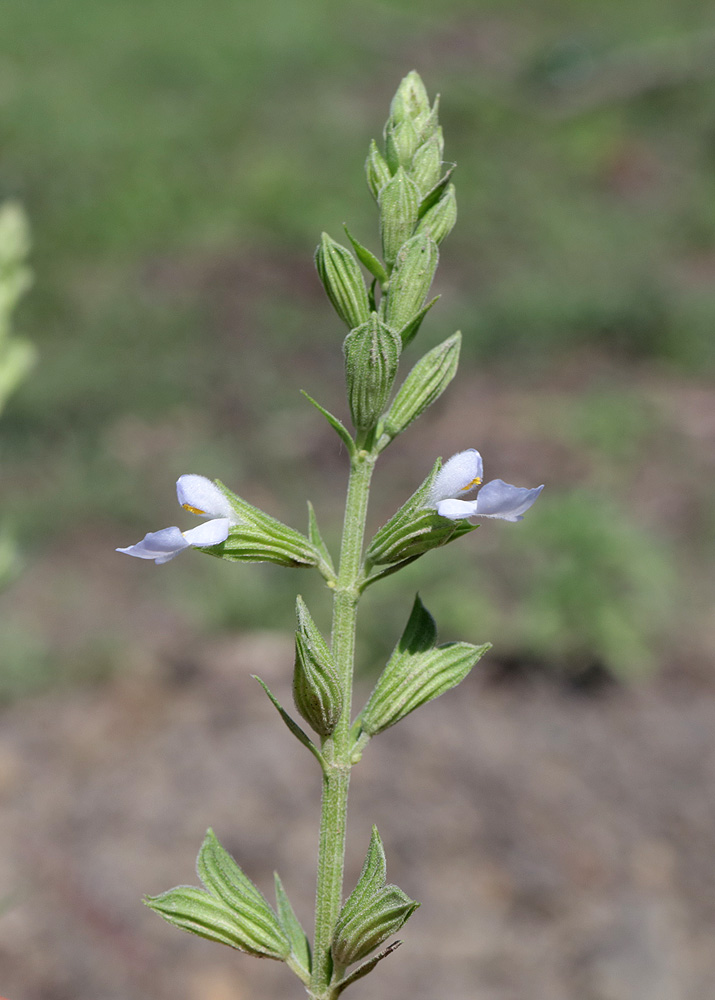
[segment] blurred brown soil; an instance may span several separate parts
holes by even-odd
[[[663,677],[629,691],[609,686],[589,691],[567,689],[547,679],[497,680],[484,669],[459,688],[373,741],[353,777],[347,884],[356,878],[374,821],[386,844],[389,877],[423,903],[403,933],[405,945],[368,979],[352,988],[353,997],[474,1000],[702,1000],[715,994],[715,689],[705,676]],[[249,674],[259,672],[286,703],[290,703],[291,637],[257,632],[215,641],[167,640],[134,659],[123,674],[94,689],[42,696],[3,709],[0,726],[0,885],[5,896],[0,924],[0,992],[10,1000],[246,1000],[252,997],[299,997],[303,989],[279,963],[262,962],[174,930],[141,905],[141,895],[196,880],[193,857],[209,824],[268,895],[276,867],[304,921],[311,914],[319,782],[315,761],[296,745]]]

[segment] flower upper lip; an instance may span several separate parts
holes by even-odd
[[[440,516],[453,520],[458,520],[473,517],[485,517],[502,519],[510,521],[519,521],[536,500],[543,489],[543,485],[531,489],[513,486],[500,479],[492,480],[481,487],[475,499],[467,500],[461,498],[480,486],[483,480],[483,464],[481,454],[475,449],[469,449],[451,456],[437,475],[430,491],[427,507],[435,507]]]
[[[177,480],[177,499],[183,508],[199,516],[208,515],[211,519],[196,527],[183,532],[177,526],[173,526],[149,533],[139,542],[126,548],[118,548],[117,551],[139,558],[152,559],[157,565],[166,563],[187,548],[212,546],[226,540],[231,524],[237,523],[237,518],[229,500],[215,483],[203,476],[192,474],[184,474]]]

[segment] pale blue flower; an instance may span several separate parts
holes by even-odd
[[[226,540],[231,524],[238,520],[228,499],[214,482],[200,475],[186,474],[177,480],[177,499],[183,508],[199,516],[209,515],[211,519],[196,527],[183,532],[175,526],[148,533],[140,542],[125,548],[117,548],[118,552],[144,559],[153,559],[157,565],[166,563],[187,548],[212,546]]]
[[[431,489],[427,506],[435,507],[440,516],[453,520],[458,520],[475,517],[497,518],[512,521],[519,521],[536,500],[544,485],[532,489],[516,487],[498,479],[481,486],[483,479],[483,465],[480,453],[473,448],[453,455],[440,470]],[[459,499],[480,487],[475,499],[469,500]]]

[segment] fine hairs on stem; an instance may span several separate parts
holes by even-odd
[[[365,531],[371,478],[378,456],[442,394],[457,373],[461,336],[452,334],[413,363],[395,391],[400,363],[436,300],[428,296],[439,258],[439,246],[457,221],[452,163],[445,162],[437,99],[431,105],[419,74],[411,72],[400,82],[384,130],[383,151],[372,141],[365,166],[367,182],[378,207],[380,252],[371,251],[346,230],[348,247],[323,232],[315,256],[318,274],[335,313],[348,329],[343,343],[347,397],[353,432],[306,393],[307,399],[331,425],[348,452],[349,476],[338,568],[322,537],[312,504],[306,534],[293,529],[244,500],[219,481],[188,473],[177,480],[178,504],[204,521],[187,531],[175,526],[148,533],[140,542],[118,551],[162,565],[189,547],[226,561],[269,562],[292,568],[317,569],[334,595],[329,641],[301,597],[297,598],[293,692],[296,711],[315,735],[310,736],[261,680],[257,679],[292,734],[316,759],[323,775],[314,932],[312,943],[296,916],[277,874],[273,907],[209,830],[198,854],[197,869],[203,888],[181,886],[145,900],[148,906],[179,928],[254,955],[284,961],[302,982],[312,1000],[334,1000],[353,982],[369,973],[401,943],[396,940],[379,950],[420,905],[387,880],[384,846],[375,826],[358,882],[344,899],[343,881],[349,777],[371,738],[461,682],[490,646],[453,641],[438,646],[436,623],[417,595],[405,627],[365,706],[353,717],[352,696],[358,604],[365,589],[434,549],[473,532],[479,517],[519,522],[543,489],[517,487],[496,479],[484,484],[482,457],[475,448],[460,452],[443,464],[438,457],[420,486],[366,544]]]

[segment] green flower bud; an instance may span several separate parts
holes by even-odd
[[[378,200],[380,192],[385,185],[390,181],[392,174],[387,163],[380,152],[374,140],[372,140],[370,146],[368,156],[365,165],[366,176],[368,185],[375,199]]]
[[[427,233],[438,245],[450,233],[456,222],[457,214],[456,195],[454,185],[449,184],[438,202],[425,213],[418,224],[417,233]]]
[[[381,190],[379,200],[381,216],[380,225],[384,260],[390,269],[393,265],[400,247],[412,236],[417,221],[420,198],[417,186],[407,175],[403,167],[399,167],[394,176]]]
[[[417,185],[423,197],[436,185],[442,175],[442,153],[441,144],[437,135],[432,135],[416,149],[408,168],[408,172]]]
[[[428,233],[420,232],[405,242],[399,250],[388,286],[385,313],[386,322],[395,330],[399,332],[411,322],[420,311],[430,287],[438,264],[439,254],[436,243]]]
[[[369,430],[374,427],[384,411],[397,371],[402,344],[401,339],[397,333],[379,319],[376,313],[372,313],[369,320],[349,334],[344,343],[345,365],[348,398],[354,426],[359,430]]]
[[[401,166],[407,168],[410,164],[415,153],[420,145],[421,137],[413,122],[408,118],[397,123],[389,120],[385,128],[385,158],[390,169],[394,172]]]
[[[384,444],[381,440],[381,449],[401,432],[441,395],[453,378],[457,371],[462,335],[458,332],[434,348],[421,358],[412,369],[400,388],[385,417],[383,428]]]
[[[294,704],[301,715],[321,737],[328,737],[334,730],[342,712],[342,698],[340,685],[331,653],[322,635],[315,624],[302,598],[298,596],[296,604],[298,623],[295,640],[296,645],[295,666],[293,681]]]
[[[372,837],[361,875],[355,888],[344,904],[336,925],[332,945],[333,960],[337,965],[345,967],[365,957],[388,937],[400,929],[419,904],[411,899],[397,886],[386,884],[386,867],[384,851],[377,828],[373,827]]]
[[[401,81],[390,106],[390,123],[399,124],[409,120],[418,129],[422,129],[431,116],[432,111],[426,89],[420,75],[415,71],[411,71]]]
[[[316,268],[327,294],[337,313],[350,329],[358,326],[367,320],[370,312],[367,291],[359,266],[350,250],[334,241],[324,232],[315,254]]]

